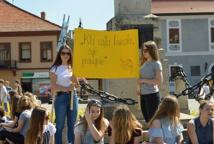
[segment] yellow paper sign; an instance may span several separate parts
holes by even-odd
[[[92,30],[76,29],[74,33],[74,46],[73,65],[73,69],[74,75],[78,77],[93,78],[135,78],[139,77],[139,59],[138,36],[138,30],[110,31],[100,31]]]

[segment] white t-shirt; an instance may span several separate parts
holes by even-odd
[[[50,144],[50,138],[52,135],[53,137],[56,131],[56,128],[55,127],[52,123],[48,123],[48,124],[44,126],[43,137],[43,144]]]
[[[210,93],[210,89],[208,85],[203,85],[203,87],[202,87],[206,96],[207,95]]]
[[[50,72],[54,73],[54,75],[55,73],[57,77],[56,84],[57,84],[61,86],[68,87],[70,86],[72,82],[71,83],[72,71],[71,66],[63,65],[59,65],[61,66],[51,68]]]

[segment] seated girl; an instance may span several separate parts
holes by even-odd
[[[212,118],[214,107],[213,103],[211,102],[205,101],[201,101],[199,109],[200,113],[198,117],[192,120],[191,119],[187,125],[187,128],[190,141],[189,143],[196,144],[213,144],[214,141],[213,140],[214,122],[214,121]]]
[[[178,100],[173,96],[169,96],[165,97],[159,105],[159,106],[155,114],[149,123],[149,131],[150,143],[167,144],[178,144],[182,143],[183,139],[182,130],[183,132],[183,126],[180,124],[179,119],[180,112],[179,111],[179,107]]]
[[[29,124],[30,119],[33,106],[29,97],[23,96],[22,96],[19,101],[18,103],[19,109],[21,113],[18,120],[18,125],[15,127],[9,128],[11,127],[3,126],[5,130],[0,131],[0,144],[3,144],[5,141],[6,140],[11,142],[20,144],[24,144],[24,138],[26,134]]]
[[[27,144],[54,144],[54,135],[56,131],[56,129],[54,125],[52,123],[48,122],[49,116],[48,118],[48,113],[46,109],[42,107],[37,107],[33,109],[30,121],[30,125],[26,135],[25,142]]]
[[[115,110],[113,114],[112,120],[109,127],[108,134],[110,138],[110,140],[109,144],[139,144],[139,140],[142,134],[142,127],[140,123],[138,122],[136,118],[132,113],[128,107],[129,106],[123,105],[119,105]]]
[[[104,118],[103,113],[103,108],[101,102],[97,100],[93,99],[89,101],[87,105],[84,117],[80,121],[76,126],[74,131],[75,135],[75,144],[104,144],[104,136],[105,132],[108,127],[109,123],[107,119]]]

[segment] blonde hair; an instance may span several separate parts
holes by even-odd
[[[36,95],[33,94],[29,92],[26,92],[22,95],[29,97],[33,105],[33,107],[39,106],[39,105],[36,99]]]
[[[115,110],[113,114],[112,121],[112,128],[115,132],[113,133],[116,135],[113,135],[115,143],[118,144],[124,144],[131,140],[133,132],[137,129],[141,129],[142,127],[140,123],[138,122],[136,118],[132,113],[128,107],[129,106],[123,105],[119,105]]]
[[[169,118],[173,126],[175,127],[179,122],[180,113],[178,101],[176,97],[172,96],[166,96],[159,105],[157,110],[155,114],[150,121],[148,125],[150,126],[155,119],[156,119],[167,118],[165,117]]]
[[[147,48],[149,54],[153,60],[158,61],[159,60],[158,49],[157,44],[153,41],[149,41],[145,42],[143,46],[146,48]],[[141,65],[143,65],[145,63],[146,59],[147,58],[143,57],[143,51],[142,49],[142,54]]]
[[[18,102],[18,112],[22,112],[27,109],[32,109],[33,107],[33,106],[32,102],[30,98],[26,96],[21,96],[21,97]]]

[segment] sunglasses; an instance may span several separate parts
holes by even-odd
[[[145,53],[148,52],[148,49],[143,49],[144,54]]]
[[[62,56],[66,55],[70,56],[70,52],[61,52],[61,55],[64,55]]]

